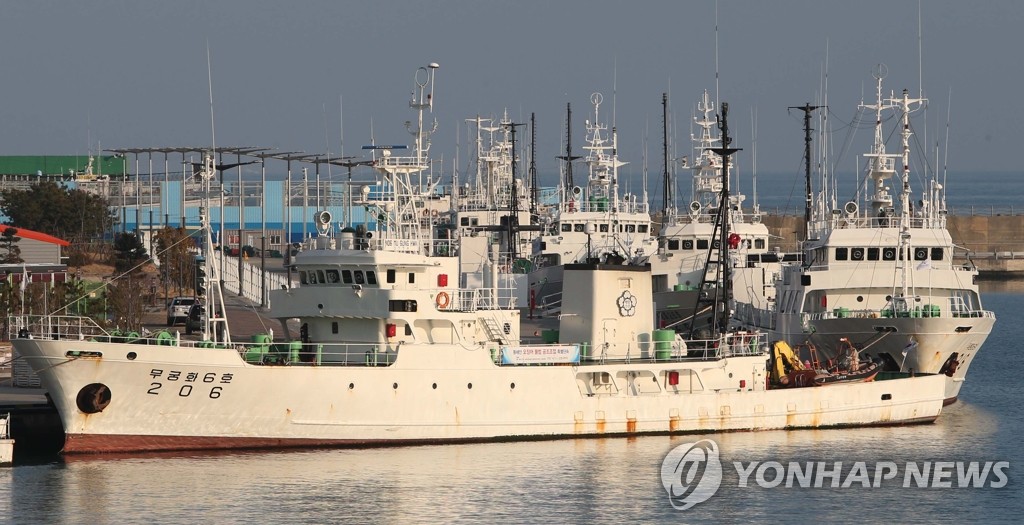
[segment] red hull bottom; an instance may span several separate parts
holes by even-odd
[[[643,435],[679,435],[705,433],[709,430],[696,430],[690,431],[667,432],[663,431],[628,433],[612,433],[579,435],[513,436],[490,438],[393,440],[341,440],[262,438],[242,438],[207,436],[108,435],[66,434],[63,454],[119,454],[145,452],[169,452],[215,450],[241,450],[303,448],[343,448],[378,447],[491,442],[532,441],[587,438],[624,437]],[[896,426],[933,423],[938,416],[895,422],[883,422],[868,424],[849,424],[813,428],[839,428],[881,426]],[[797,429],[806,427],[788,427],[785,429]]]

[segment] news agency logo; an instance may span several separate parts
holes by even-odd
[[[730,482],[735,481],[737,490],[755,487],[768,489],[777,487],[814,489],[903,487],[908,488],[985,488],[998,489],[1008,486],[1009,461],[923,461],[899,463],[888,461],[867,462],[819,461],[754,461],[744,462],[736,461],[732,463],[736,474],[735,478],[729,477]],[[661,468],[662,485],[668,494],[671,505],[678,510],[686,510],[713,497],[722,485],[723,472],[717,443],[709,438],[692,443],[683,443],[669,452],[664,459]]]
[[[716,493],[722,481],[722,470],[717,442],[709,439],[705,439],[692,443],[685,443],[676,447],[666,455],[662,463],[661,472],[662,483],[669,496],[670,503],[676,510],[686,510],[699,503],[706,501]]]

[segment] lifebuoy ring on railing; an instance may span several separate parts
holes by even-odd
[[[442,291],[437,294],[436,299],[436,303],[437,307],[443,309],[447,308],[450,304],[450,297],[448,293]]]

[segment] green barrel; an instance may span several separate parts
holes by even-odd
[[[655,358],[659,360],[669,360],[672,356],[672,343],[675,339],[675,330],[658,329],[653,331],[653,339],[655,343]]]
[[[289,343],[288,362],[295,363],[299,362],[299,357],[301,350],[302,352],[303,344],[301,341],[292,341]]]

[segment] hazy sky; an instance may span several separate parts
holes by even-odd
[[[678,155],[689,153],[689,118],[702,89],[715,90],[715,1],[509,1],[463,0],[283,1],[279,0],[173,1],[6,1],[0,7],[0,154],[84,154],[89,148],[164,147],[210,144],[206,43],[212,56],[217,143],[339,154],[342,119],[345,154],[357,155],[370,138],[371,120],[377,143],[410,143],[403,122],[414,117],[408,105],[416,67],[438,61],[434,116],[440,121],[431,152],[450,171],[460,133],[462,165],[468,152],[462,121],[475,115],[497,115],[507,106],[514,118],[525,121],[535,111],[538,124],[538,169],[549,178],[557,171],[567,101],[574,105],[573,144],[580,151],[591,92],[604,93],[603,115],[611,116],[613,99],[625,177],[636,178],[641,171],[644,134],[648,135],[651,176],[661,173],[661,94],[668,91],[676,126]],[[871,68],[881,61],[889,67],[886,90],[919,92],[918,1],[722,0],[718,2],[720,99],[730,103],[731,125],[744,169],[751,170],[756,115],[756,169],[763,173],[800,171],[802,140],[800,113],[785,108],[820,99],[827,59],[828,95],[839,149],[858,103],[873,92]],[[944,142],[947,110],[951,110],[949,172],[966,174],[973,170],[1021,172],[1019,153],[1024,132],[1024,28],[1024,1],[925,0],[922,4],[924,93],[932,100],[926,117],[915,120],[916,131],[930,143]],[[863,153],[868,133],[861,131],[852,153]],[[852,171],[855,154],[845,154],[844,167]]]

